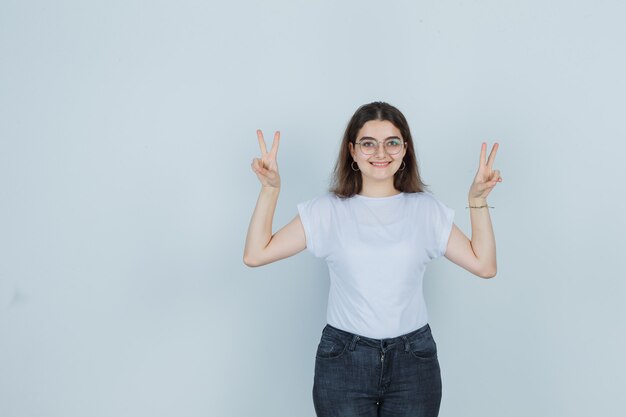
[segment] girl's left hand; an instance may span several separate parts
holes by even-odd
[[[498,182],[502,181],[499,170],[493,170],[492,168],[499,145],[496,141],[494,145],[487,161],[485,161],[486,151],[486,144],[484,141],[482,144],[478,171],[471,186],[469,193],[469,199],[473,200],[480,199],[486,199],[488,195]]]

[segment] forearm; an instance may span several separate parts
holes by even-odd
[[[495,275],[497,270],[496,255],[495,238],[489,211],[489,207],[475,208],[469,208],[472,229],[471,244],[473,250],[480,263],[485,274],[491,276]],[[485,199],[469,199],[469,206],[484,206],[488,205]]]
[[[277,204],[280,188],[266,186],[262,186],[249,226],[245,244],[244,255],[244,262],[253,260],[256,254],[262,251],[268,244],[272,237],[272,228],[273,218]]]

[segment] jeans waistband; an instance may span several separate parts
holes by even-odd
[[[371,338],[353,333],[334,327],[327,323],[323,331],[323,332],[330,333],[345,340],[350,342],[349,350],[353,350],[357,343],[385,350],[386,348],[396,344],[403,344],[406,351],[408,351],[410,343],[413,339],[423,334],[428,334],[431,330],[428,323],[423,326],[413,331],[396,337],[380,339]]]

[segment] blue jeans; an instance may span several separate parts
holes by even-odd
[[[375,339],[362,336],[338,329],[328,324],[323,329],[321,339],[316,352],[313,398],[316,415],[322,417],[435,417],[439,414],[442,390],[441,378],[436,345],[428,324],[414,331],[397,337],[384,339]]]

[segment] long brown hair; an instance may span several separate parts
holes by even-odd
[[[407,121],[403,114],[395,107],[385,102],[378,101],[363,105],[358,108],[348,123],[344,134],[338,158],[335,165],[331,179],[331,185],[329,191],[341,198],[350,198],[362,190],[362,175],[360,171],[355,171],[350,167],[353,161],[349,149],[349,143],[355,143],[357,134],[366,122],[372,120],[384,120],[389,121],[400,130],[402,137],[407,144],[407,149],[403,160],[406,165],[403,170],[398,170],[394,175],[394,187],[402,192],[409,193],[424,192],[429,186],[421,181],[414,148],[413,141]]]

